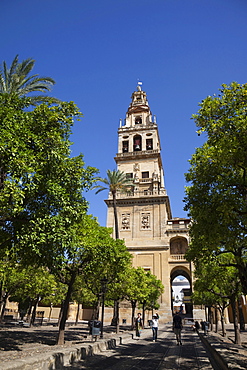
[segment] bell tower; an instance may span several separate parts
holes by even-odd
[[[142,267],[158,277],[163,283],[165,290],[161,297],[160,308],[164,322],[170,321],[172,310],[172,300],[171,277],[176,275],[175,270],[179,265],[179,271],[186,270],[189,277],[189,264],[183,257],[188,244],[188,219],[173,219],[172,216],[169,198],[166,192],[164,181],[164,174],[161,155],[161,148],[156,116],[152,116],[146,94],[141,87],[141,83],[138,83],[137,90],[133,92],[124,123],[121,119],[118,131],[118,151],[115,157],[117,169],[125,173],[128,178],[133,179],[134,189],[127,194],[119,192],[117,196],[117,208],[120,239],[124,239],[127,249],[133,254],[133,265]],[[105,201],[108,207],[107,220],[107,227],[114,227],[113,201],[110,193],[108,199]],[[179,246],[174,253],[174,245]],[[177,256],[171,258],[171,253]]]

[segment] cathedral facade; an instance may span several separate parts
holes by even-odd
[[[161,146],[156,117],[152,115],[146,95],[139,84],[133,94],[124,121],[120,120],[120,126],[118,130],[118,151],[115,157],[117,169],[125,173],[127,177],[133,180],[134,186],[130,193],[117,193],[117,207],[120,239],[124,240],[127,248],[133,256],[133,267],[139,266],[157,276],[162,282],[164,286],[164,292],[160,298],[160,316],[163,322],[167,322],[171,320],[173,308],[172,301],[172,281],[178,276],[183,275],[192,287],[192,269],[191,265],[184,256],[189,244],[188,228],[190,220],[186,218],[173,218],[169,198],[165,189],[164,176],[161,154]],[[107,227],[114,227],[113,201],[110,193],[106,203],[108,208],[107,217]],[[189,294],[185,303],[187,314],[192,315]]]

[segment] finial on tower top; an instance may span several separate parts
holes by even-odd
[[[138,83],[137,90],[140,91],[141,91],[142,81],[141,83],[138,79]]]

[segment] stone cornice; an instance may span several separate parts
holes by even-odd
[[[169,246],[149,246],[142,245],[138,246],[126,246],[127,250],[132,252],[135,251],[140,251],[145,252],[150,251],[148,252],[157,251],[165,251],[169,250]]]
[[[154,196],[144,197],[146,196],[140,197],[135,197],[121,198],[117,198],[117,206],[126,205],[137,205],[154,204],[154,203],[158,204],[162,204],[167,203],[169,206],[169,197],[166,195],[156,196],[158,195],[152,195]],[[109,199],[105,200],[105,202],[109,208],[109,206],[113,207],[113,199]]]

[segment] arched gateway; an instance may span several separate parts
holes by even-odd
[[[186,218],[173,218],[171,212],[169,198],[166,192],[164,181],[164,175],[162,163],[160,141],[156,119],[151,113],[145,92],[138,86],[136,91],[132,94],[132,101],[127,111],[124,126],[120,120],[120,126],[118,130],[118,151],[115,158],[118,170],[125,172],[127,177],[132,178],[135,186],[132,192],[127,194],[117,193],[117,206],[120,238],[124,240],[127,247],[133,256],[133,263],[135,267],[140,266],[158,277],[166,288],[160,299],[160,306],[159,313],[163,322],[169,322],[172,317],[171,279],[178,274],[186,277],[192,287],[192,273],[190,263],[186,261],[184,255],[188,247],[188,225],[190,220]],[[114,227],[113,201],[110,194],[106,202],[108,207],[107,222],[108,227]]]

